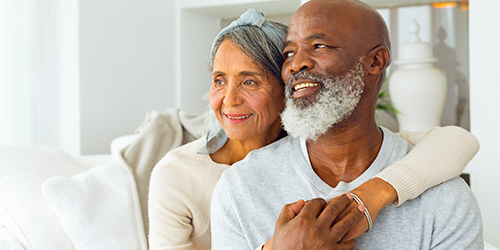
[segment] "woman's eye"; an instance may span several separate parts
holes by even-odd
[[[246,85],[252,85],[256,84],[256,82],[252,80],[247,80],[243,83]]]
[[[225,84],[222,80],[216,79],[215,78],[214,83],[216,86],[220,86]]]

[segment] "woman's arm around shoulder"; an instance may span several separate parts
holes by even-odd
[[[411,144],[415,146],[411,152],[401,160],[390,166],[375,176],[389,183],[397,192],[398,200],[392,203],[397,206],[403,204],[406,200],[415,198],[421,194],[426,190],[434,186],[458,176],[479,150],[479,142],[471,133],[462,128],[455,126],[447,126],[445,127],[436,127],[424,132],[412,132],[404,131],[399,135]]]

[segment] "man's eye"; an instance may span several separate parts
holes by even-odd
[[[326,48],[327,46],[328,45],[321,44],[317,44],[313,46],[316,48]]]
[[[286,59],[292,57],[294,54],[294,52],[285,52],[284,55],[285,60]]]

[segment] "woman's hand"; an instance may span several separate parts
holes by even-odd
[[[366,182],[357,188],[351,191],[353,193],[357,195],[362,201],[368,210],[373,221],[375,220],[381,210],[388,205],[397,200],[397,192],[391,185],[379,178],[374,178],[371,180]],[[366,217],[363,218],[357,221],[357,222],[346,235],[342,238],[342,242],[348,241],[356,238],[363,234],[368,228],[368,222]],[[354,205],[358,204],[354,201],[353,201]],[[339,217],[343,216],[342,213]]]

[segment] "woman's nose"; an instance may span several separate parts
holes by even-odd
[[[224,99],[224,104],[227,106],[234,106],[239,105],[243,103],[243,100],[239,92],[239,89],[235,86],[229,86],[226,90],[226,91]]]

